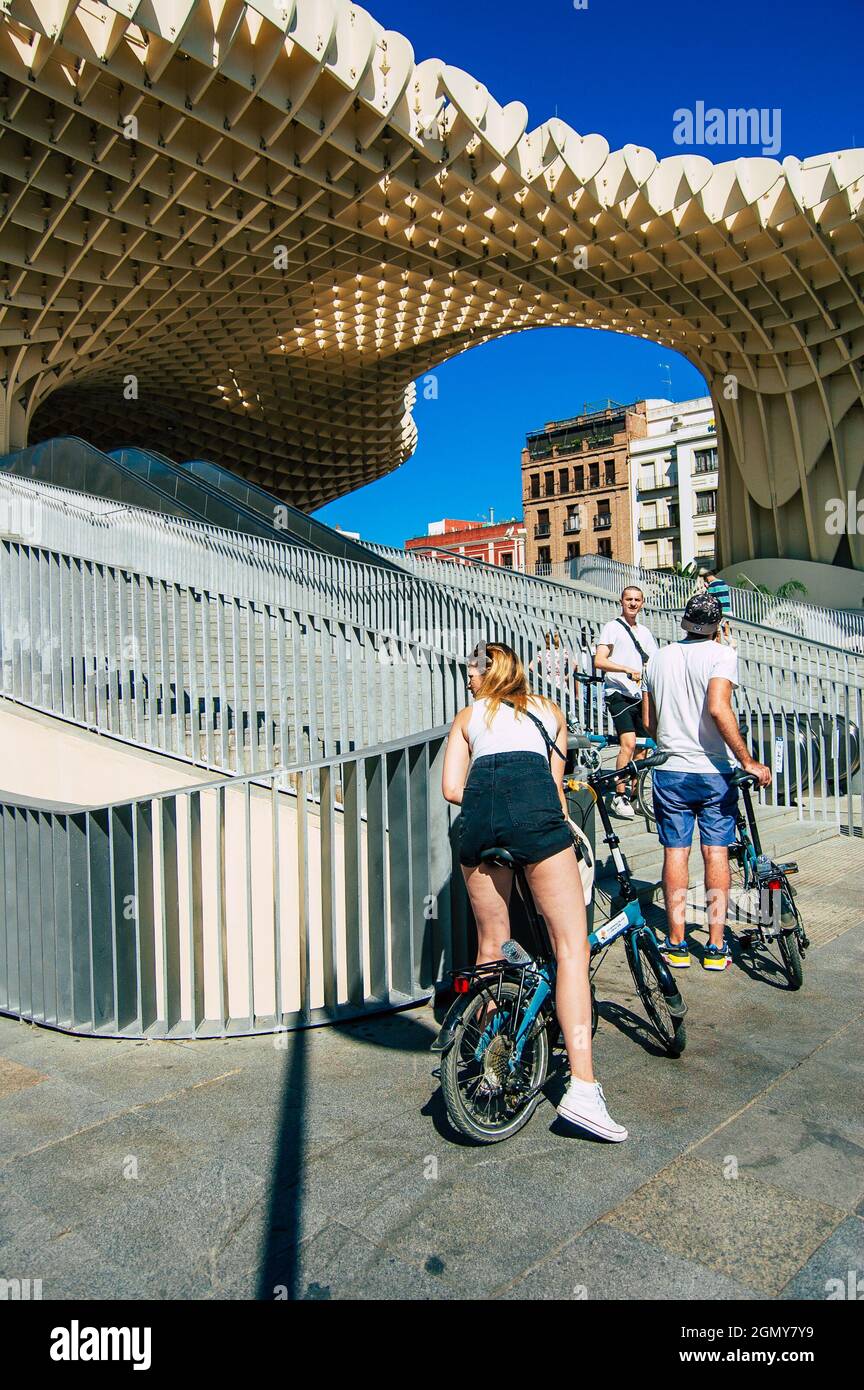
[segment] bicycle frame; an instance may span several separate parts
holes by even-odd
[[[517,887],[524,905],[536,953],[541,961],[520,967],[505,961],[489,963],[478,968],[477,972],[459,972],[464,975],[485,972],[496,972],[502,981],[508,973],[511,979],[518,975],[519,992],[515,1012],[518,1018],[527,976],[536,975],[537,982],[520,1022],[514,1041],[513,1053],[509,1064],[512,1071],[520,1060],[524,1046],[539,1014],[553,993],[556,975],[554,954],[545,924],[537,911],[523,868],[517,867],[514,872]],[[631,872],[603,799],[597,797],[597,808],[604,831],[604,840],[611,852],[623,905],[619,912],[589,934],[588,939],[591,959],[597,958],[620,936],[627,935],[629,951],[635,950],[632,940],[640,931],[649,931],[638,896],[633,886]],[[663,962],[660,967],[669,977],[667,983],[672,986],[671,975]]]
[[[754,810],[751,788],[745,781],[738,785],[740,798],[736,806],[735,815],[737,842],[742,847],[745,892],[758,887],[760,894],[760,907],[759,918],[755,925],[762,939],[767,941],[775,937],[783,930],[794,930],[794,926],[783,926],[782,921],[784,897],[793,898],[792,890],[786,879],[786,874],[797,872],[797,863],[776,863],[764,854]],[[762,919],[762,894],[767,892],[773,895],[780,892],[780,925],[775,925],[773,921],[767,924]],[[767,915],[776,920],[773,907]]]

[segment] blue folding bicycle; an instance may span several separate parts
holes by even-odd
[[[537,910],[524,873],[504,848],[491,848],[482,855],[483,861],[511,868],[524,905],[530,936],[530,951],[512,939],[504,944],[501,960],[457,972],[453,980],[456,997],[431,1048],[442,1056],[438,1072],[449,1119],[455,1128],[477,1143],[494,1143],[512,1136],[527,1123],[542,1100],[546,1082],[567,1069],[554,1003],[556,965],[545,922]],[[598,1027],[593,978],[603,952],[622,936],[629,967],[652,1027],[668,1056],[679,1057],[686,1043],[685,1005],[651,928],[647,925],[631,873],[603,799],[603,792],[618,776],[632,776],[647,763],[656,767],[667,756],[659,751],[640,763],[632,762],[623,769],[587,774],[616,872],[618,885],[617,912],[589,934],[592,965],[592,1033]]]

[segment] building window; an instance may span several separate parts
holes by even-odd
[[[546,566],[551,564],[551,552],[549,547],[545,546],[540,546],[538,549],[538,564]]]
[[[559,490],[561,494],[566,494],[569,490],[569,468],[559,469]]]
[[[530,484],[531,482],[531,498],[539,498],[541,494],[540,489],[540,477],[539,472],[531,475]]]
[[[564,533],[570,533],[581,531],[581,517],[579,509],[571,506],[568,510],[564,525]]]
[[[605,474],[605,486],[615,486],[615,460],[614,459],[606,459],[604,464]]]
[[[611,528],[612,522],[609,499],[600,499],[598,503],[597,513],[594,520],[594,526],[595,530],[607,530]]]
[[[584,466],[579,466],[574,469],[574,491],[580,492],[584,490]]]
[[[592,462],[589,466],[589,488],[595,488],[599,487],[599,462]]]
[[[670,501],[668,507],[668,526],[671,528],[679,528],[680,524],[679,503]]]
[[[640,471],[640,480],[639,485],[641,490],[652,490],[655,486],[655,468],[653,464],[643,465]]]
[[[550,519],[550,514],[548,509],[540,509],[537,514],[537,522],[534,529],[535,538],[547,537],[551,534]]]
[[[567,560],[572,560],[580,557],[581,547],[579,542],[567,542]]]
[[[694,472],[697,474],[713,472],[717,470],[718,462],[718,456],[716,447],[695,451],[694,456],[695,461]]]
[[[649,569],[656,569],[658,564],[658,547],[656,541],[642,544],[642,566]]]
[[[554,495],[554,471],[550,471],[545,473],[544,477],[545,487],[544,495],[548,497]]]
[[[641,525],[643,530],[652,530],[657,528],[657,506],[656,502],[651,502],[643,505],[642,510]]]
[[[512,552],[507,552],[502,554],[501,559],[501,563],[503,567],[509,568],[513,568],[513,557]]]
[[[610,558],[612,557],[612,543],[610,538],[605,537],[598,539],[598,554]]]
[[[716,513],[716,502],[717,492],[712,490],[697,494],[697,500],[696,515],[707,515]]]

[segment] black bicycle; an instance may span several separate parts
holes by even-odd
[[[740,799],[736,809],[736,840],[729,850],[730,874],[736,892],[732,907],[737,916],[749,922],[737,935],[742,949],[754,951],[759,947],[772,954],[776,945],[791,991],[799,989],[803,982],[803,958],[810,944],[789,878],[799,870],[795,861],[777,862],[764,854],[756,820],[751,790],[758,785],[758,778],[741,770],[730,779],[740,792]]]
[[[507,849],[489,848],[481,860],[512,869],[528,922],[530,951],[512,939],[504,944],[502,959],[453,974],[456,997],[431,1048],[442,1055],[438,1071],[448,1115],[453,1126],[477,1143],[495,1143],[517,1133],[533,1115],[548,1079],[566,1070],[566,1057],[554,1006],[555,960],[544,919],[537,910],[523,869],[514,863]],[[592,1035],[597,1027],[594,975],[605,950],[621,935],[636,988],[655,1032],[668,1055],[678,1057],[686,1044],[685,1005],[652,930],[645,921],[637,891],[602,796],[604,787],[621,774],[592,772],[587,779],[595,795],[597,808],[616,870],[620,910],[588,935],[591,952]],[[654,754],[654,764],[664,761],[666,754]],[[550,1062],[556,1050],[561,1053],[550,1071]],[[621,771],[632,776],[633,762]]]

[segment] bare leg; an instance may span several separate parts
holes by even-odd
[[[668,933],[670,941],[675,944],[680,944],[685,938],[687,892],[689,884],[688,868],[690,852],[690,846],[684,847],[665,847],[664,852],[663,888],[668,924]]]
[[[509,906],[513,876],[512,870],[498,865],[483,864],[477,867],[463,867],[463,875],[477,926],[478,938],[477,965],[484,964],[501,958],[501,946],[511,936]]]
[[[710,846],[702,845],[702,851],[705,869],[705,878],[706,900],[710,943],[721,948],[724,940],[724,930],[727,916],[730,879],[728,848],[724,846]]]
[[[619,735],[619,745],[616,760],[616,768],[620,769],[633,759],[636,748],[636,733],[629,732]],[[627,795],[631,789],[632,783],[628,786],[626,780],[622,779],[616,782],[616,792],[620,795]]]
[[[588,972],[589,952],[583,890],[576,857],[571,849],[566,849],[540,863],[526,867],[526,877],[538,910],[545,919],[556,957],[556,1008],[565,1043],[572,1076],[587,1083],[593,1083],[590,988]]]

